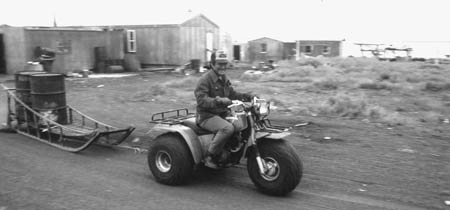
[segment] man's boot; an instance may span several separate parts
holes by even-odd
[[[208,153],[207,157],[205,159],[205,166],[207,166],[208,167],[216,170],[220,168],[219,167],[216,162],[214,155],[213,155],[209,153]]]

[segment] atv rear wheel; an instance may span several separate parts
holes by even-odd
[[[158,137],[151,143],[148,154],[148,164],[151,171],[156,181],[164,184],[171,185],[178,185],[183,184],[187,182],[191,176],[193,172],[194,162],[189,149],[183,139],[179,136],[171,134],[167,134]]]
[[[303,170],[301,161],[294,149],[286,140],[279,140],[261,139],[259,142],[258,147],[262,161],[265,166],[265,172],[261,175],[256,158],[256,154],[253,150],[249,156],[247,162],[247,167],[248,173],[252,181],[261,192],[271,195],[278,195],[276,196],[284,195],[294,190],[301,180]]]

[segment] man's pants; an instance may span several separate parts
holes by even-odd
[[[234,132],[234,126],[229,122],[222,118],[218,116],[214,116],[208,119],[207,119],[200,124],[200,128],[201,127],[211,132],[215,133],[215,135],[208,149],[208,152],[213,155],[219,155],[221,152],[228,139]]]

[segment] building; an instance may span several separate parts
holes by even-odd
[[[299,52],[298,56],[308,56],[315,57],[319,56],[328,57],[333,57],[342,56],[342,41],[328,40],[297,40],[296,43],[296,51]]]
[[[26,69],[27,62],[39,60],[39,49],[45,49],[54,53],[54,60],[49,71],[56,73],[66,73],[78,70],[91,69],[95,69],[96,60],[95,49],[100,47],[102,53],[102,57],[120,60],[124,58],[124,54],[123,31],[117,30],[108,30],[92,27],[14,27],[3,25],[0,29],[0,51],[4,51],[0,55],[2,73],[12,74]]]
[[[296,59],[296,53],[297,51],[296,46],[296,42],[286,42],[284,43],[283,44],[283,60],[292,60]]]
[[[266,37],[256,39],[248,42],[246,52],[247,50],[246,60],[250,62],[264,62],[270,60],[278,61],[283,59],[284,46],[282,41],[281,41]]]
[[[188,19],[178,20],[181,22],[167,23],[158,23],[146,25],[131,25],[109,26],[116,29],[121,29],[134,36],[135,46],[131,51],[134,51],[141,65],[148,66],[178,66],[189,62],[193,59],[198,59],[202,61],[208,61],[211,52],[207,50],[220,49],[221,45],[220,41],[221,37],[219,26],[202,14],[198,14]]]
[[[232,48],[230,37],[221,34],[218,26],[201,13],[186,19],[170,23],[160,22],[154,24],[138,25],[93,26],[61,27],[13,27],[5,25],[0,25],[0,73],[13,73],[24,70],[27,62],[37,60],[36,49],[50,49],[55,55],[51,71],[57,73],[66,73],[86,69],[101,71],[105,69],[105,65],[124,65],[126,70],[131,69],[135,70],[141,66],[177,66],[189,63],[192,59],[208,62],[212,49]]]
[[[266,62],[270,60],[276,61],[283,60],[291,60],[306,56],[315,57],[319,56],[332,57],[342,56],[342,41],[326,40],[300,40],[293,42],[284,42],[274,39],[266,37],[253,40],[245,44],[234,45],[234,59],[249,62]]]

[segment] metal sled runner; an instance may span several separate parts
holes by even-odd
[[[122,129],[114,127],[98,121],[84,114],[68,105],[58,110],[51,110],[47,112],[38,111],[30,107],[30,105],[21,100],[16,94],[16,89],[8,88],[3,85],[0,85],[7,91],[7,104],[8,108],[7,117],[7,126],[18,133],[63,150],[71,152],[79,152],[85,149],[94,143],[105,145],[117,145],[121,143],[134,131],[134,127],[130,127]]]

